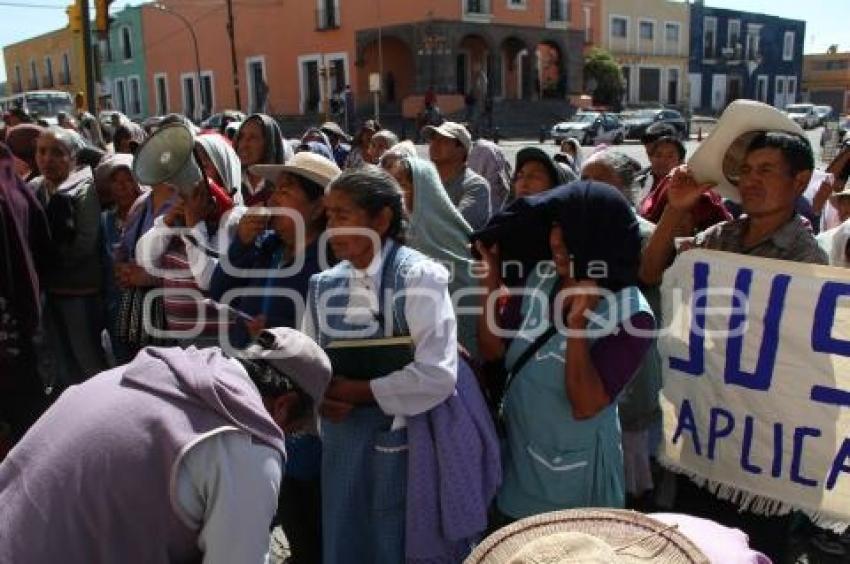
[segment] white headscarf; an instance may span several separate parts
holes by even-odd
[[[196,138],[197,142],[203,149],[211,160],[223,182],[222,188],[230,194],[234,194],[237,199],[241,200],[241,188],[242,180],[241,163],[237,154],[225,138],[218,134],[201,135]]]

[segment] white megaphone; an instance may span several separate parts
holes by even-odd
[[[203,174],[195,159],[194,152],[194,135],[185,125],[174,123],[163,127],[146,140],[139,148],[133,163],[133,173],[139,183],[143,185],[153,186],[159,184],[168,184],[174,186],[180,195],[189,196],[203,178]]]

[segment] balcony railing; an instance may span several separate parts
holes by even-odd
[[[321,8],[316,10],[316,28],[319,30],[325,30],[338,29],[340,26],[340,14],[338,5],[331,8]]]

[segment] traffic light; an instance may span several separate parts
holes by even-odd
[[[82,32],[82,19],[81,8],[79,2],[75,0],[73,4],[66,8],[66,14],[68,15],[69,23],[69,29],[73,32]]]
[[[96,10],[95,27],[96,31],[104,33],[108,32],[109,24],[109,17],[108,10],[112,0],[95,0],[95,6]]]

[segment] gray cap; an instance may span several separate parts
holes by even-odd
[[[426,141],[430,141],[432,137],[436,134],[441,136],[458,140],[464,147],[468,153],[472,147],[472,138],[467,128],[463,125],[459,123],[450,121],[446,121],[438,126],[427,126],[421,130]]]
[[[245,350],[245,357],[252,361],[259,361],[271,367],[281,375],[288,379],[311,397],[316,405],[321,401],[332,375],[331,362],[320,346],[308,336],[292,328],[281,327],[263,330],[258,337],[256,342]],[[275,387],[273,382],[257,381],[257,375],[249,373],[261,391]],[[265,379],[272,376],[265,374]]]

